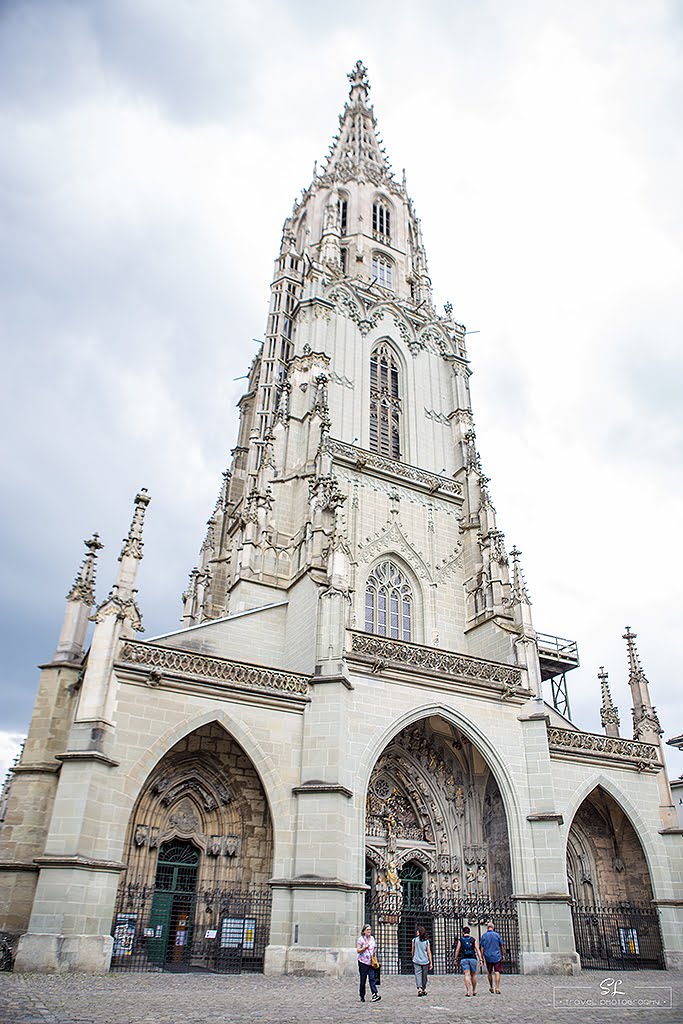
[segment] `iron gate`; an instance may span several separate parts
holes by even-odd
[[[658,911],[651,906],[622,903],[595,907],[573,905],[572,912],[576,949],[580,956],[582,967],[586,969],[620,970],[665,969]]]
[[[424,926],[430,938],[435,974],[460,973],[460,965],[455,959],[455,949],[464,925],[470,926],[472,935],[479,939],[486,930],[488,922],[492,921],[504,944],[506,973],[519,973],[519,936],[516,903],[512,900],[494,900],[484,896],[475,896],[458,900],[427,897],[410,900],[402,895],[375,893],[366,900],[366,919],[371,925],[378,947],[378,954],[384,974],[413,974],[411,945],[418,926]]]
[[[270,886],[254,886],[243,889],[218,888],[199,891],[193,889],[182,890],[182,877],[173,889],[131,883],[123,886],[119,893],[112,926],[113,946],[111,969],[115,971],[208,971],[222,973],[262,972],[265,950],[269,940],[272,896]]]

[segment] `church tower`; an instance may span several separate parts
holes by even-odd
[[[271,300],[264,342],[250,369],[246,394],[241,398],[239,438],[184,599],[183,623],[195,626],[288,595],[289,604],[317,606],[318,644],[292,654],[301,669],[325,674],[342,672],[344,628],[350,626],[388,637],[516,663],[521,653],[536,693],[540,680],[538,659],[519,642],[534,637],[527,597],[511,584],[507,555],[477,450],[470,401],[465,331],[448,303],[441,315],[434,307],[420,223],[405,185],[395,179],[378,135],[365,67],[359,61],[349,77],[352,88],[327,160],[285,222],[271,289]]]
[[[327,159],[286,219],[275,264],[264,340],[249,369],[234,449],[182,602],[182,625],[143,641],[136,585],[148,493],[141,489],[110,594],[96,609],[91,647],[84,653],[99,538],[92,538],[52,664],[44,668],[32,731],[8,799],[7,828],[0,832],[0,877],[10,880],[0,917],[21,933],[16,964],[23,970],[193,969],[342,976],[356,970],[355,939],[364,920],[373,922],[388,973],[411,972],[410,943],[416,923],[430,926],[437,973],[451,971],[450,950],[463,922],[483,929],[490,917],[504,936],[510,971],[574,973],[595,952],[591,928],[601,903],[619,905],[608,919],[630,937],[628,954],[649,966],[683,966],[683,922],[675,885],[683,870],[679,832],[672,825],[656,716],[629,633],[630,679],[636,710],[634,739],[623,739],[603,673],[602,716],[606,736],[583,732],[570,720],[565,674],[579,663],[575,643],[536,631],[518,549],[507,552],[480,457],[471,408],[466,333],[449,303],[435,310],[421,226],[404,181],[396,180],[378,134],[365,66],[359,61],[349,75],[350,91]],[[20,803],[32,792],[44,794],[28,815]],[[552,681],[552,705],[542,698],[546,680]],[[595,903],[585,921],[579,903]]]

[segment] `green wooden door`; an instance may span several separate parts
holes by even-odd
[[[149,961],[160,964],[169,961],[179,962],[185,959],[191,943],[193,911],[199,861],[199,850],[187,841],[173,840],[160,846],[154,892],[148,927],[154,930],[154,936],[147,939],[147,950]]]

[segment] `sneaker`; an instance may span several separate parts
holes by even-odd
[[[381,996],[380,994],[376,992],[372,996],[372,1000],[370,1001],[380,1001],[382,997]]]

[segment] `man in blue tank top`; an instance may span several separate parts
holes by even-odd
[[[502,969],[502,962],[504,955],[504,948],[502,937],[494,928],[493,922],[488,922],[487,931],[481,936],[480,945],[486,963],[490,992],[494,993],[493,979],[495,974],[495,993],[500,995],[500,977]]]

